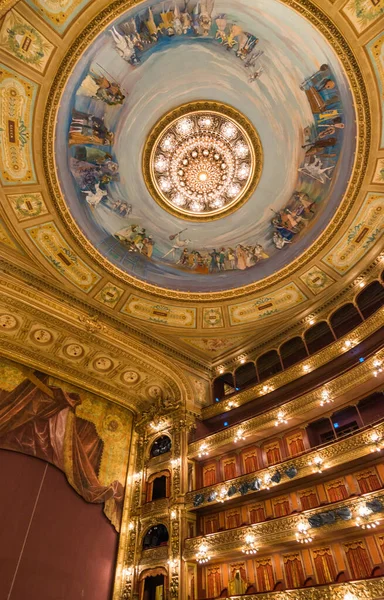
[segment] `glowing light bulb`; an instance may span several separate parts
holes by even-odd
[[[201,182],[205,182],[208,178],[208,177],[207,173],[203,172],[201,172],[200,174],[199,172],[198,178]]]

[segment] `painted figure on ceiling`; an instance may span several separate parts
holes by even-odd
[[[214,0],[201,0],[200,6],[200,10],[199,23],[202,29],[202,34],[204,37],[208,36],[211,28],[212,22],[212,14],[214,6]]]
[[[109,105],[117,105],[122,104],[125,97],[117,83],[109,81],[104,75],[100,75],[90,72],[85,78],[75,94],[92,98],[96,98],[104,102]]]
[[[114,134],[108,130],[104,123],[103,118],[99,118],[89,114],[73,109],[71,122],[69,132],[69,145],[80,144],[112,145],[114,138]]]

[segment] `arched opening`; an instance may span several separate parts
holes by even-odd
[[[312,448],[331,441],[335,439],[335,435],[332,426],[331,422],[329,418],[323,418],[309,424],[306,428],[308,438],[310,445]]]
[[[321,321],[312,327],[307,330],[304,335],[308,350],[309,354],[313,354],[335,341],[334,336],[329,326],[325,321]]]
[[[172,445],[171,439],[167,436],[163,435],[159,437],[153,442],[150,452],[150,457],[154,457],[170,452]]]
[[[356,431],[362,426],[362,422],[357,410],[355,406],[349,406],[339,411],[335,412],[331,417],[334,429],[337,437],[340,437],[348,435]]]
[[[361,316],[356,308],[352,303],[349,303],[344,305],[337,310],[333,313],[330,319],[331,325],[335,334],[337,338],[339,338],[345,335],[359,325],[363,320]]]
[[[140,577],[139,592],[140,590],[139,596],[140,600],[163,600],[167,597],[168,579],[167,571],[162,567],[158,567],[156,568],[147,570],[141,573]]]
[[[280,354],[283,364],[284,369],[286,369],[300,361],[305,359],[308,355],[305,345],[301,337],[296,337],[289,340],[283,344],[280,348]]]
[[[235,372],[235,384],[237,389],[240,389],[244,387],[253,383],[257,383],[257,377],[255,364],[253,362],[249,362],[240,366]]]
[[[155,501],[156,500],[169,497],[170,493],[170,472],[167,470],[154,474],[149,477],[147,482],[146,499],[147,502]]]
[[[260,382],[267,379],[272,376],[282,371],[282,367],[279,355],[276,350],[272,350],[260,356],[257,360],[257,370]]]
[[[370,284],[364,289],[359,294],[356,299],[357,304],[361,312],[365,318],[367,318],[378,310],[380,307],[384,305],[384,287],[377,281],[375,281]]]
[[[376,422],[384,417],[384,391],[380,391],[374,393],[363,399],[359,402],[357,406],[360,414],[363,421],[364,425],[367,425]]]
[[[219,401],[226,396],[236,391],[235,386],[233,375],[230,373],[226,373],[221,375],[214,380],[213,389],[214,400]]]
[[[165,525],[160,524],[152,527],[147,531],[143,539],[143,550],[145,550],[161,546],[167,546],[168,544],[169,536],[168,531]]]

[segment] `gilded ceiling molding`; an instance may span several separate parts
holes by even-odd
[[[169,366],[164,358],[145,359],[145,348],[139,348],[142,356],[126,352],[127,340],[120,335],[121,347],[106,339],[107,335],[105,331],[97,337],[84,323],[73,324],[36,307],[31,306],[0,292],[0,312],[4,315],[9,315],[7,327],[1,330],[0,347],[4,356],[18,360],[48,373],[76,383],[95,393],[101,393],[113,401],[128,406],[135,412],[140,412],[151,399],[152,388],[160,386],[161,390],[175,399],[192,403],[194,398],[192,385],[181,369]],[[39,328],[39,338],[31,336],[35,323]],[[109,338],[115,342],[116,334],[112,329]],[[98,372],[102,380],[97,379]],[[132,392],[128,391],[132,384]],[[67,316],[73,317],[73,313]]]
[[[78,36],[62,61],[52,85],[46,106],[43,129],[43,161],[51,198],[67,230],[77,241],[81,247],[100,267],[118,279],[141,291],[158,297],[198,302],[233,299],[264,290],[282,281],[304,267],[326,247],[339,231],[356,204],[367,168],[371,136],[371,122],[368,97],[364,79],[354,54],[345,38],[329,17],[309,0],[284,0],[285,4],[299,13],[305,18],[326,38],[337,54],[349,79],[355,105],[358,129],[356,154],[354,170],[349,182],[349,187],[333,219],[324,232],[307,251],[288,266],[259,282],[223,292],[201,293],[184,292],[163,288],[140,281],[117,268],[101,255],[88,240],[75,223],[64,201],[56,175],[54,144],[57,112],[66,83],[77,61],[98,33],[104,30],[113,20],[130,8],[139,4],[138,1],[116,0],[95,17]]]
[[[240,406],[253,400],[259,396],[263,396],[270,391],[274,391],[279,388],[328,363],[346,352],[345,341],[348,340],[352,342],[352,348],[369,337],[384,325],[384,308],[382,307],[374,314],[348,334],[311,356],[291,367],[264,381],[236,394],[232,394],[229,400],[223,400],[219,403],[215,403],[203,408],[203,418],[206,419],[225,412],[232,408],[227,404],[230,402],[236,406]]]
[[[298,514],[286,516],[267,521],[193,538],[187,539],[185,543],[184,560],[193,560],[203,539],[208,546],[212,561],[224,558],[226,554],[231,553],[231,557],[236,552],[240,554],[247,534],[251,534],[256,537],[260,552],[265,551],[264,542],[269,551],[272,546],[296,541],[296,534],[298,530],[298,525],[309,518],[326,511],[334,511],[343,507],[349,508],[353,514],[354,507],[364,502],[375,500],[384,501],[384,493],[378,491],[365,494],[363,500],[358,498],[348,499],[322,507],[305,511],[305,515]],[[355,519],[344,521],[340,519],[329,525],[325,525],[318,529],[310,530],[313,535],[314,543],[318,542],[316,533],[321,537],[321,543],[330,536],[336,537],[337,533],[344,531],[348,528],[356,528]]]
[[[19,0],[0,0],[0,17],[2,17],[7,12],[14,6],[18,3]]]
[[[316,456],[320,456],[323,461],[323,469],[342,465],[358,458],[367,456],[371,454],[372,442],[371,438],[372,428],[355,434],[344,440],[336,441],[322,449],[309,451],[302,456],[289,458],[283,462],[258,471],[251,474],[244,475],[231,480],[231,484],[236,485],[237,490],[230,499],[242,497],[238,489],[239,485],[243,483],[252,483],[258,477],[262,482],[266,479],[269,483],[273,474],[278,470],[283,473],[288,467],[294,466],[298,473],[295,478],[295,481],[313,475],[313,466],[309,464]],[[207,500],[211,493],[216,493],[218,498],[220,490],[229,483],[222,482],[220,483],[187,493],[185,499],[188,510],[195,510],[207,505],[214,506],[213,502],[209,503]],[[200,503],[198,507],[194,506],[193,498],[198,494],[204,494],[204,500]],[[384,423],[374,428],[381,437],[384,432]],[[276,488],[273,484],[268,483],[271,487]],[[284,480],[288,481],[287,476]]]

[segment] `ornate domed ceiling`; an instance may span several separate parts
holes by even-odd
[[[384,197],[384,142],[383,109],[384,71],[383,0],[176,0],[143,2],[135,0],[0,0],[0,258],[2,270],[0,297],[0,348],[6,353],[13,342],[29,364],[38,356],[47,372],[54,368],[77,369],[79,378],[101,364],[111,369],[102,377],[133,392],[152,384],[150,369],[135,367],[126,380],[139,352],[146,363],[149,347],[206,376],[302,335],[306,327],[325,319],[344,302],[353,302],[363,285],[379,276]],[[130,347],[123,369],[121,358]]]
[[[82,233],[85,247],[100,260],[105,259],[130,277],[163,288],[188,292],[218,292],[251,285],[281,270],[305,252],[317,240],[336,213],[344,197],[352,171],[356,149],[356,119],[349,82],[337,54],[328,41],[309,21],[278,0],[204,0],[184,3],[178,0],[174,2],[144,2],[126,11],[97,36],[77,62],[64,87],[57,116],[54,150],[58,183],[70,215]]]

